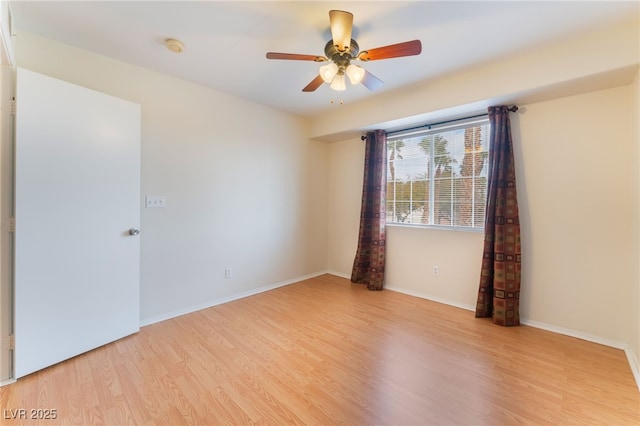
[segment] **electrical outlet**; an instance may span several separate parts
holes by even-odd
[[[437,277],[438,275],[439,277],[439,266],[434,265],[432,269],[432,275]]]
[[[225,278],[228,279],[232,278],[232,269],[230,267],[226,267],[225,270]]]

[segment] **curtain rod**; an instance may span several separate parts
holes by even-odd
[[[441,125],[476,118],[488,116],[488,113],[484,113],[482,114],[474,115],[433,123],[407,128],[389,132],[387,132],[387,135],[391,135],[420,129],[424,128],[429,129],[433,126]],[[516,112],[519,108],[515,105],[506,108],[511,112]],[[366,140],[366,135],[362,135],[361,138],[362,141]]]

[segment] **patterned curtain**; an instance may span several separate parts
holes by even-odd
[[[383,290],[385,264],[386,188],[386,171],[387,163],[386,134],[384,130],[376,130],[367,133],[366,138],[365,167],[358,242],[357,250],[353,266],[351,278],[351,282],[367,284],[368,290]]]
[[[520,324],[519,303],[521,276],[521,250],[520,231],[513,150],[508,107],[504,106],[489,107],[489,117],[491,125],[489,156],[488,184],[486,210],[484,248],[478,296],[475,317],[492,317],[494,323],[503,326],[515,326]]]

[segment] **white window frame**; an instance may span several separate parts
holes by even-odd
[[[403,139],[416,138],[423,138],[431,135],[435,135],[456,130],[463,130],[467,128],[481,126],[486,126],[483,136],[486,139],[483,144],[487,153],[487,158],[484,164],[484,168],[488,169],[489,142],[490,126],[488,116],[480,117],[475,116],[468,119],[463,119],[441,125],[423,126],[418,129],[414,129],[403,132],[394,132],[387,136],[387,144]],[[387,214],[387,225],[394,226],[429,228],[460,231],[483,232],[484,228],[484,214],[480,223],[475,222],[475,211],[476,205],[475,194],[475,190],[471,190],[472,200],[472,211],[471,216],[472,222],[471,226],[434,224],[435,200],[435,181],[434,177],[436,169],[432,167],[430,171],[431,175],[426,177],[429,183],[429,210],[428,214],[429,220],[429,224],[421,223],[409,223],[389,220],[389,214]],[[434,165],[435,153],[433,143],[435,137],[431,141],[430,158],[430,163]],[[483,177],[487,178],[487,171],[480,176],[476,176],[475,173],[471,176],[475,187],[476,178]],[[411,186],[410,197],[409,201],[413,202],[413,183],[418,180],[410,180]],[[394,197],[393,203],[395,207],[395,191],[392,195],[387,190],[387,201],[389,201],[389,197]],[[484,200],[486,200],[486,190],[488,190],[488,182],[486,183]],[[389,182],[389,167],[387,167],[387,182]],[[395,210],[391,217],[396,219]],[[386,162],[389,164],[389,157]]]

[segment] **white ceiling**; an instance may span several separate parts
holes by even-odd
[[[20,1],[11,1],[14,35],[26,31],[257,102],[300,115],[310,116],[331,108],[331,101],[349,103],[418,82],[551,43],[558,38],[568,37],[638,15],[639,1],[499,1],[495,2],[481,1],[229,1]],[[354,14],[354,36],[362,50],[415,39],[422,40],[422,55],[361,63],[369,71],[385,82],[384,88],[372,93],[363,86],[348,86],[345,92],[334,92],[325,84],[314,93],[304,93],[300,90],[316,76],[320,64],[303,61],[266,60],[266,51],[324,55],[324,46],[330,38],[328,13],[330,9],[348,10]],[[177,38],[185,44],[185,51],[179,55],[171,52],[163,46],[166,38]]]

